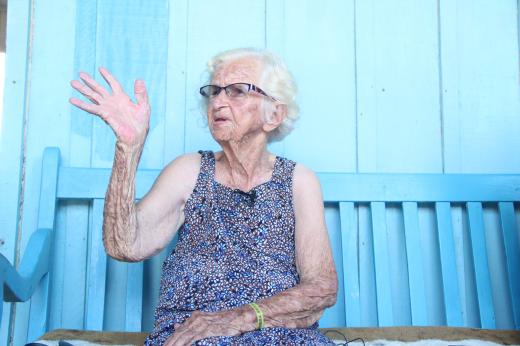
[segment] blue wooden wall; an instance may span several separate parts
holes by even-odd
[[[103,121],[72,108],[67,101],[72,93],[69,82],[81,70],[94,74],[98,66],[108,67],[131,92],[134,78],[142,78],[148,83],[153,112],[150,132],[140,168],[160,168],[179,154],[204,148],[217,149],[204,126],[197,91],[206,77],[203,71],[208,58],[221,50],[242,46],[267,47],[282,56],[296,77],[300,92],[301,118],[295,131],[281,143],[272,144],[272,150],[322,172],[520,172],[520,95],[518,2],[514,0],[487,1],[481,0],[323,0],[163,0],[87,1],[55,0],[10,0],[8,4],[7,57],[4,112],[0,127],[0,252],[16,264],[31,233],[35,230],[41,157],[44,146],[60,146],[66,166],[111,167],[114,137]],[[84,328],[85,260],[90,240],[91,206],[75,201],[60,210],[55,238],[54,276],[52,282],[51,328]],[[25,339],[29,303],[5,304],[0,331],[0,342]],[[143,329],[150,330],[163,254],[147,262]],[[464,326],[480,326],[471,277],[460,277]],[[361,325],[377,325],[372,297],[375,293],[372,279],[361,277]],[[111,260],[109,264],[108,301],[116,305],[127,266]],[[456,246],[460,253],[458,264],[461,269],[468,265],[464,250],[468,242],[463,223],[463,210],[454,212]],[[340,258],[339,212],[332,206],[327,208],[327,219],[336,259]],[[346,325],[343,313],[345,297],[341,294],[335,307],[327,311],[321,323],[325,326]],[[395,324],[410,324],[409,297],[399,293],[394,297],[402,312],[394,316]],[[425,208],[420,219],[426,243],[436,243],[431,211]],[[446,324],[436,299],[432,299],[423,324],[439,325]],[[118,316],[124,313],[108,305],[105,314],[105,329],[122,330]],[[442,290],[438,280],[425,278],[429,295],[436,298]],[[495,317],[497,328],[513,328],[507,310]],[[439,264],[437,253],[426,250],[424,255],[429,266]],[[400,216],[389,211],[388,220],[398,228]],[[367,213],[361,208],[358,213],[361,226]],[[486,217],[492,224],[495,211],[489,210]],[[396,280],[395,292],[405,292]],[[397,246],[404,239],[391,239]],[[360,227],[360,238],[368,236]],[[371,258],[360,259],[369,265]]]

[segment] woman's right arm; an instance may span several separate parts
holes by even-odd
[[[175,160],[163,170],[151,190],[139,203],[135,204],[135,180],[137,169],[148,131],[150,111],[146,89],[143,81],[137,80],[134,87],[134,91],[137,102],[133,102],[124,91],[118,81],[105,69],[100,68],[100,72],[112,90],[111,94],[86,73],[80,73],[81,82],[75,80],[71,82],[72,87],[89,99],[91,104],[72,97],[69,101],[77,107],[100,117],[111,127],[117,138],[112,173],[105,199],[103,229],[103,238],[106,251],[110,256],[123,261],[139,261],[152,256],[161,250],[170,242],[182,220],[184,203],[194,187],[201,157],[196,154],[182,156]]]

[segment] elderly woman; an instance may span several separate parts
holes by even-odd
[[[144,81],[136,80],[134,89],[136,104],[127,96],[118,82],[106,69],[99,69],[113,92],[106,90],[85,73],[80,74],[81,81],[72,81],[72,86],[92,102],[85,102],[71,97],[72,104],[103,119],[112,129],[117,137],[113,170],[105,201],[103,232],[105,249],[112,258],[124,261],[143,261],[164,249],[178,231],[179,237],[176,247],[163,264],[160,299],[155,316],[155,328],[146,341],[147,345],[254,345],[311,345],[332,344],[317,329],[317,322],[324,310],[336,303],[337,279],[326,229],[320,186],[314,173],[302,165],[274,155],[267,150],[267,143],[284,138],[297,118],[296,89],[290,73],[279,59],[269,52],[251,49],[239,49],[222,53],[209,61],[210,83],[199,89],[207,108],[207,121],[211,134],[222,150],[215,153],[208,151],[182,155],[166,166],[149,192],[139,203],[135,203],[135,176],[149,127],[150,108]]]

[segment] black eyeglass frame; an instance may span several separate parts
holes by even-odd
[[[237,85],[245,85],[249,88],[247,88],[247,93],[251,92],[249,91],[254,91],[258,93],[271,99],[271,100],[276,102],[278,100],[264,92],[262,89],[255,85],[251,83],[246,83],[240,82],[238,83],[234,83],[227,85],[223,87],[222,86],[214,85],[211,84],[203,86],[199,89],[199,93],[203,96],[207,98],[212,98],[218,96],[223,89],[228,97],[229,95],[230,97],[229,87]],[[207,87],[211,87],[216,89],[217,91],[212,95],[207,93],[204,89],[209,88]]]

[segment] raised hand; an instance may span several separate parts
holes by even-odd
[[[91,103],[85,102],[79,99],[72,97],[68,101],[75,106],[85,111],[98,116],[104,120],[111,128],[120,142],[130,145],[143,145],[149,128],[150,108],[147,91],[143,80],[136,80],[134,86],[134,92],[137,103],[134,103],[125,92],[120,84],[115,77],[111,75],[109,71],[101,67],[99,71],[110,87],[112,92],[107,91],[104,87],[99,84],[87,73],[81,72],[79,76],[82,82],[75,80],[71,81],[71,86],[89,99]]]

